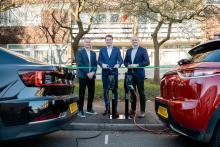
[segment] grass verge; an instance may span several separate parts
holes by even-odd
[[[159,84],[155,84],[151,79],[146,79],[145,82],[145,91],[146,99],[149,100],[154,100],[154,98],[160,94],[160,88]],[[102,100],[103,94],[103,89],[102,80],[96,80],[95,83],[95,100]],[[124,99],[124,80],[119,80],[118,87],[119,87],[118,89],[119,99],[122,100]],[[79,87],[78,80],[75,80],[75,86],[74,91],[75,95],[77,95],[78,97],[78,93]],[[87,96],[87,90],[86,92],[86,98]]]

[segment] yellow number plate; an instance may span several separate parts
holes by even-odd
[[[71,104],[70,103],[69,108],[71,113],[73,113],[77,111],[77,103],[76,102]]]
[[[165,118],[168,118],[168,113],[167,108],[160,106],[159,105],[157,113]]]

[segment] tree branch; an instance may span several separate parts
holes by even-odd
[[[69,29],[70,31],[71,27],[65,26],[59,21],[57,19],[54,14],[55,12],[54,10],[52,13],[52,16],[55,21],[59,26],[63,28],[68,29]]]
[[[97,10],[97,7],[94,6],[92,9],[92,12],[89,20],[90,20],[87,28],[85,32],[86,33],[88,33],[91,29],[91,25],[92,27],[94,15]]]
[[[164,43],[170,39],[171,30],[173,22],[171,20],[168,25],[168,29],[166,38],[165,38],[159,42],[159,46],[160,46]]]
[[[86,0],[78,0],[79,5],[78,10],[79,13],[81,13],[84,7]]]
[[[161,17],[161,19],[158,23],[155,29],[154,30],[154,31],[151,36],[154,38],[154,37],[157,38],[157,35],[161,27],[164,22],[164,21]]]

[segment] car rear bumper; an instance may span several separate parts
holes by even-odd
[[[174,116],[171,112],[171,107],[176,109],[177,112],[179,108],[183,108],[181,106],[185,105],[183,104],[182,105],[180,101],[176,102],[174,102],[170,100],[164,99],[160,97],[157,97],[155,100],[155,111],[161,121],[163,122],[174,131],[178,133],[188,137],[195,140],[202,142],[209,142],[211,137],[210,136],[210,135],[206,133],[206,130],[202,131],[199,131],[185,126],[181,124],[176,121]],[[158,108],[161,106],[167,109],[168,116],[167,118],[158,113]],[[193,110],[193,107],[196,107],[195,102],[192,102],[192,104],[189,104],[189,102],[187,102],[189,107],[190,106]],[[193,123],[193,120],[191,120],[191,123]],[[184,101],[182,102],[184,103]],[[185,117],[187,117],[186,115]]]
[[[6,106],[1,109],[3,111],[3,109],[9,110],[17,108],[16,112],[12,111],[4,115],[3,114],[4,112],[1,112],[0,123],[0,140],[2,141],[13,140],[45,134],[59,130],[65,124],[72,120],[73,120],[77,113],[77,106],[73,111],[70,107],[73,103],[76,107],[77,105],[77,99],[75,98],[68,98],[70,99],[51,100],[37,101],[33,102],[31,101],[27,102],[13,103],[12,104],[9,102],[1,103],[2,106]],[[18,122],[14,123],[13,120]],[[27,105],[29,109],[27,111]],[[11,118],[14,117],[16,118]]]
[[[9,127],[1,128],[1,139],[0,141],[5,141],[22,139],[27,138],[34,137],[40,135],[47,134],[61,129],[63,125],[69,122],[76,117],[76,114],[74,114],[66,118],[61,118],[44,122],[37,123],[24,125],[18,126]]]

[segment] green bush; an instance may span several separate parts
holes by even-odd
[[[145,81],[145,93],[147,100],[154,100],[154,98],[160,94],[160,88],[159,84],[155,84],[152,80],[148,79],[146,80]],[[95,100],[102,100],[103,94],[103,89],[102,80],[95,80]],[[119,80],[118,87],[118,89],[119,99],[123,100],[124,98],[124,80]],[[75,84],[74,84],[75,86],[74,91],[75,95],[79,96],[78,95],[79,86],[78,81],[78,80],[75,80]],[[87,90],[86,92],[86,98],[87,96]],[[111,95],[111,92],[110,93]]]

